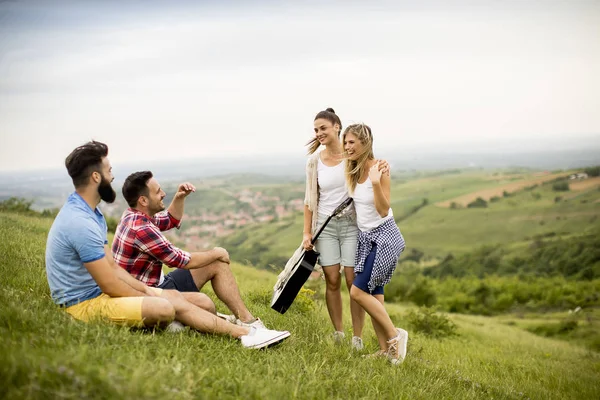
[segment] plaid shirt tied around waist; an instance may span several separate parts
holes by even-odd
[[[125,211],[117,228],[113,242],[112,251],[115,262],[137,279],[149,286],[157,286],[160,280],[163,263],[173,268],[183,268],[190,262],[190,254],[172,245],[162,232],[174,228],[179,228],[181,222],[174,218],[168,211],[157,213],[153,218],[140,211],[130,208]]]
[[[371,231],[363,232],[359,232],[354,272],[359,273],[364,270],[364,262],[371,251],[373,246],[373,242],[377,244],[377,248],[372,273],[368,285],[369,290],[373,291],[375,287],[382,286],[390,282],[399,258],[405,247],[405,241],[400,231],[393,218],[389,218],[379,226]]]

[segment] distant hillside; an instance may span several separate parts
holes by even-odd
[[[530,246],[538,237],[580,235],[594,233],[600,226],[600,189],[600,182],[576,190],[556,191],[554,181],[517,188],[516,192],[506,192],[502,197],[496,197],[470,207],[457,205],[453,208],[442,208],[434,204],[472,193],[504,186],[508,183],[529,182],[537,173],[518,171],[495,172],[491,171],[459,171],[451,173],[433,174],[421,177],[409,176],[394,176],[392,183],[392,208],[396,219],[406,239],[408,251],[417,251],[423,254],[418,260],[429,263],[442,260],[449,254],[455,255],[468,253],[482,246],[502,246],[508,252],[517,252]],[[241,261],[247,260],[259,268],[268,268],[269,264],[280,268],[300,243],[302,230],[302,213],[298,212],[296,216],[270,223],[249,226],[241,229],[219,242],[229,249],[233,257]]]
[[[490,315],[514,312],[562,311],[579,307],[600,307],[600,183],[594,178],[583,180],[554,179],[530,184],[537,174],[520,170],[502,172],[462,171],[424,176],[394,178],[392,185],[392,206],[396,220],[407,242],[407,249],[402,256],[392,283],[386,287],[386,300],[438,307],[446,311]],[[257,268],[279,271],[301,241],[302,216],[299,212],[295,217],[240,229],[220,242],[228,249],[233,259],[251,264]],[[507,183],[516,190],[485,200],[481,197],[466,205],[456,204],[449,208],[439,207],[436,203],[486,190],[493,191],[498,187],[507,187]],[[600,342],[593,342],[591,346],[600,347]]]
[[[375,156],[388,160],[395,176],[405,173],[411,174],[460,169],[485,170],[518,168],[533,171],[581,168],[600,164],[600,148],[597,144],[600,135],[588,135],[546,142],[533,141],[528,142],[502,141],[486,145],[475,143],[469,146],[429,144],[425,146],[409,148],[390,148],[383,146],[376,147]],[[162,183],[189,181],[199,182],[222,178],[231,183],[237,182],[241,185],[294,182],[303,182],[306,157],[304,149],[297,149],[287,154],[250,155],[243,157],[227,157],[219,156],[180,160],[157,160],[150,162],[126,163],[113,163],[115,183],[119,193],[124,180],[131,172],[150,169]],[[24,171],[0,171],[0,200],[15,196],[34,200],[33,207],[38,210],[60,206],[72,190],[71,181],[63,167],[58,164],[55,169]]]

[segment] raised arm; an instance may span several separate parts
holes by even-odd
[[[186,182],[179,185],[178,189],[171,203],[168,208],[168,212],[177,220],[181,220],[183,216],[185,199],[190,193],[195,192],[196,188],[189,182]]]
[[[382,174],[382,172],[379,168],[379,160],[369,169],[369,177],[373,186],[375,207],[378,213],[382,218],[388,215],[390,206],[390,174]]]

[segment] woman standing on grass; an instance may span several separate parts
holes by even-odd
[[[348,189],[354,201],[359,231],[354,270],[356,275],[350,290],[351,299],[360,305],[370,316],[379,342],[380,350],[371,356],[386,356],[392,364],[402,363],[406,355],[408,332],[394,326],[384,306],[384,285],[390,282],[400,255],[405,247],[405,242],[394,220],[390,202],[390,174],[382,174],[379,168],[380,161],[375,160],[372,147],[373,141],[371,130],[366,124],[355,124],[347,127],[343,135],[343,142],[347,157],[345,172]]]
[[[311,239],[317,229],[334,210],[337,206],[349,197],[345,182],[344,172],[345,164],[342,145],[339,138],[342,126],[340,119],[331,107],[318,113],[314,120],[315,137],[308,143],[310,156],[306,168],[306,190],[304,214],[303,247],[307,250],[312,249]],[[326,283],[326,301],[328,312],[335,330],[333,337],[336,342],[341,342],[345,335],[343,331],[340,266],[343,266],[346,283],[349,291],[354,279],[354,260],[356,249],[358,231],[353,207],[351,206],[341,215],[332,219],[320,236],[316,244],[317,250],[320,254],[318,263],[323,267]],[[364,311],[355,301],[350,302],[353,330],[352,347],[357,350],[363,350],[362,332],[365,316]],[[382,160],[381,165],[386,173],[387,163]],[[321,145],[325,147],[321,152],[316,151]]]

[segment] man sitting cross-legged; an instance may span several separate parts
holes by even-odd
[[[130,208],[125,211],[117,228],[112,248],[115,262],[148,286],[181,291],[186,299],[215,314],[215,307],[211,300],[199,291],[209,280],[217,297],[225,304],[234,315],[231,319],[239,325],[264,328],[262,321],[252,315],[243,302],[237,285],[229,265],[230,261],[228,253],[225,249],[217,247],[208,251],[188,253],[172,245],[162,232],[179,226],[183,215],[185,198],[196,189],[192,184],[186,183],[180,185],[170,205],[166,211],[163,201],[165,193],[149,170],[130,174],[124,182],[122,192]],[[162,270],[162,263],[177,269],[164,276]]]
[[[240,339],[244,347],[261,348],[280,342],[289,336],[289,331],[280,332],[236,325],[222,319],[190,302],[179,292],[148,287],[115,264],[108,248],[106,221],[98,206],[101,200],[111,204],[117,196],[111,186],[113,178],[106,144],[93,141],[75,149],[66,159],[65,164],[75,186],[75,192],[71,194],[54,221],[48,235],[46,250],[46,271],[53,301],[75,318],[81,320],[105,319],[116,323],[134,326],[147,326],[166,325],[175,320],[202,332],[228,335]]]

